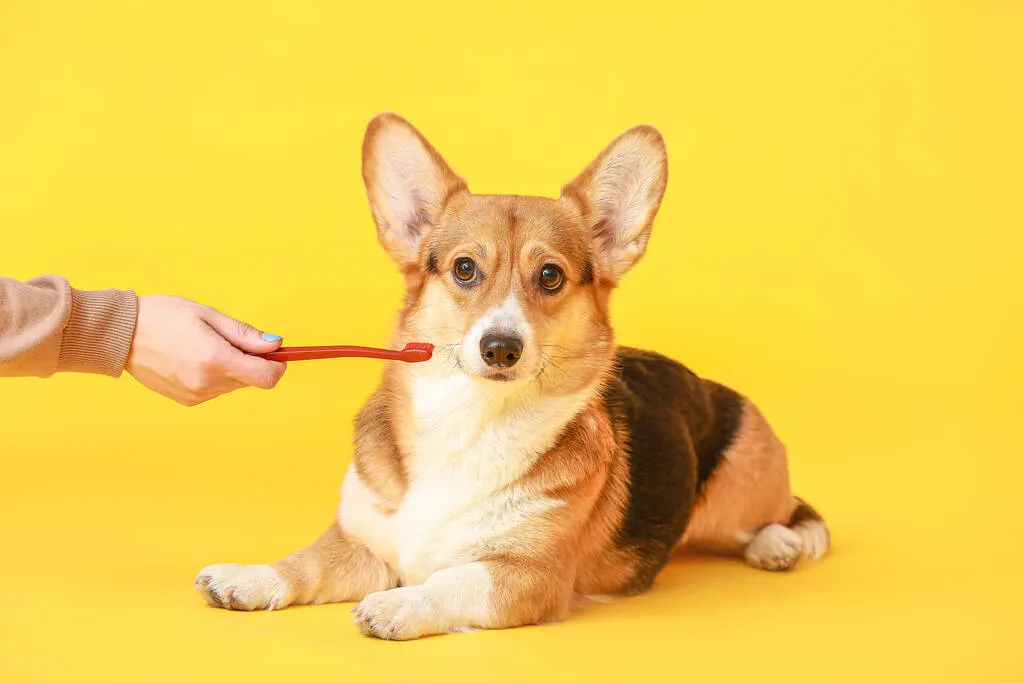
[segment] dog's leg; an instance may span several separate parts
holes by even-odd
[[[364,634],[389,640],[408,640],[430,635],[484,628],[504,628],[560,620],[567,616],[571,602],[572,585],[567,573],[523,558],[503,558],[466,564],[436,572],[422,585],[403,587],[370,594],[353,609],[356,623]]]
[[[237,610],[280,609],[295,604],[315,604],[358,600],[370,593],[397,586],[397,578],[390,568],[363,546],[347,538],[335,522],[316,542],[270,565],[215,564],[204,568],[195,579],[195,586],[207,602],[214,606]]]
[[[791,494],[785,448],[759,410],[748,400],[744,399],[741,421],[732,441],[708,481],[701,501],[695,508],[680,546],[741,555],[750,566],[771,571],[782,571],[792,569],[801,557],[819,559],[830,547],[829,533],[820,515],[811,507]]]
[[[754,535],[744,550],[744,558],[748,564],[754,567],[771,571],[783,571],[792,569],[801,557],[818,559],[826,553],[830,546],[830,534],[822,518],[810,505],[798,498],[794,498],[795,508],[787,525],[773,523],[762,528]]]

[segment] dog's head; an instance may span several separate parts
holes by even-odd
[[[405,274],[408,291],[400,329],[400,341],[427,341],[436,345],[435,357],[449,372],[462,372],[481,381],[520,384],[538,382],[548,391],[572,391],[592,382],[615,352],[606,307],[610,291],[644,253],[667,182],[666,150],[660,134],[651,127],[635,127],[615,139],[577,178],[563,188],[560,198],[474,195],[423,136],[403,118],[383,113],[369,124],[363,146],[363,175],[380,242]]]

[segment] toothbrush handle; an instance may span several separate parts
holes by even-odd
[[[349,357],[360,358],[373,358],[385,360],[403,360],[406,352],[402,351],[355,346],[308,346],[306,347],[281,347],[275,351],[263,354],[258,354],[260,358],[284,362],[292,361]]]

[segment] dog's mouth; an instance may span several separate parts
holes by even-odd
[[[487,380],[499,382],[508,382],[513,381],[518,378],[517,373],[508,371],[488,371],[477,375],[480,377]]]
[[[535,379],[534,369],[529,363],[521,366],[509,367],[478,367],[470,369],[468,373],[481,380],[500,383],[513,383],[529,381]]]

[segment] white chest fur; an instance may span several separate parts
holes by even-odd
[[[350,467],[343,485],[339,518],[343,528],[399,571],[405,584],[419,584],[437,570],[473,561],[527,518],[563,503],[559,500],[527,495],[517,482],[552,445],[563,427],[586,405],[592,390],[561,397],[544,397],[530,389],[477,380],[461,374],[441,379],[413,379],[412,395],[415,426],[403,447],[410,484],[398,510],[390,517],[375,506],[375,497]]]

